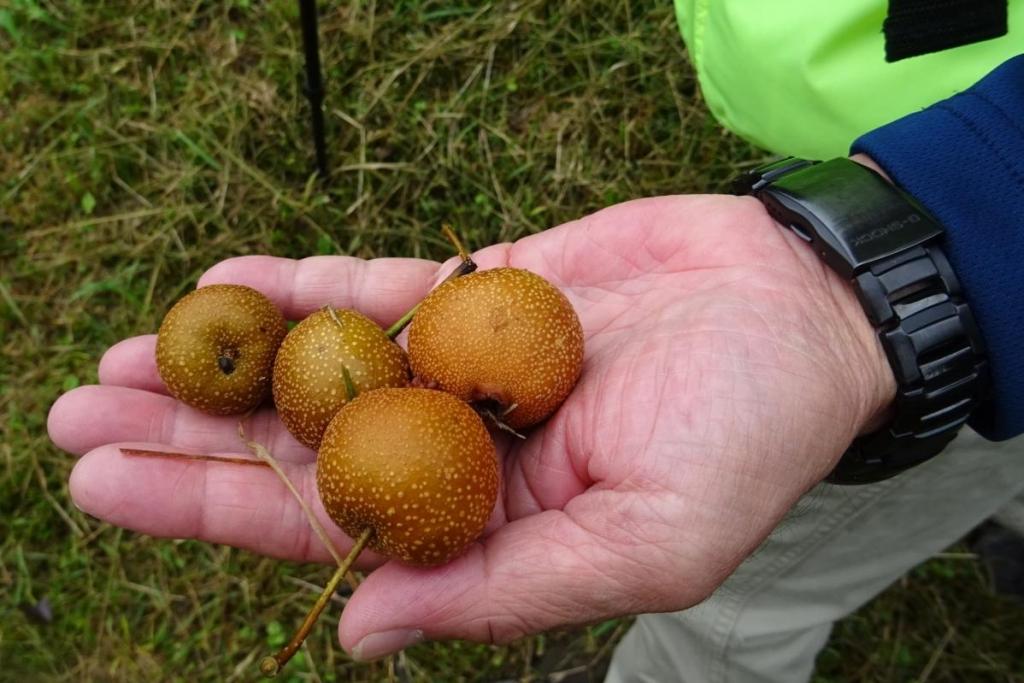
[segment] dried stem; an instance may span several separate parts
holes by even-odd
[[[158,457],[174,459],[183,459],[195,461],[213,462],[264,467],[269,467],[267,462],[257,459],[207,455],[197,454],[188,454],[176,452],[167,452],[143,449],[123,448],[119,448],[120,452],[124,455],[130,456],[147,457]]]
[[[511,411],[504,411],[500,416],[490,409],[484,408],[478,408],[479,411],[492,422],[495,426],[501,430],[512,434],[520,439],[526,439],[525,435],[515,430],[500,418]]]
[[[468,259],[461,262],[459,266],[454,270],[440,283],[443,284],[449,281],[473,272],[478,268],[477,264],[472,259]]]
[[[265,462],[274,471],[289,490],[302,509],[311,527],[333,558],[339,567],[343,561],[341,555],[303,498],[278,463],[276,459],[266,448],[257,442],[248,440],[245,434],[243,422],[239,422],[238,431],[240,437],[253,454]]]
[[[324,305],[321,309],[327,312],[339,329],[344,330],[344,326],[337,314],[334,308],[328,305]]]
[[[277,675],[282,667],[293,657],[309,634],[313,626],[326,606],[334,592],[351,565],[357,558],[372,536],[372,529],[366,528],[357,539],[353,547],[328,582],[311,611],[307,615],[302,624],[290,640],[279,652],[274,655],[263,658],[260,663],[260,670],[265,676],[270,677]]]
[[[459,257],[463,263],[471,262],[472,260],[468,252],[464,247],[457,235],[449,224],[443,224],[441,230],[444,235],[452,244],[455,248]]]
[[[448,274],[440,284],[444,283],[475,271],[478,266],[472,259],[451,227],[446,224],[442,226],[442,231],[455,248],[461,261],[458,267]],[[386,331],[387,336],[393,340],[408,326],[420,306],[419,302],[407,312]]]

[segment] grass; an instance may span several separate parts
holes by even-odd
[[[703,105],[668,4],[608,0],[526,1],[485,4],[412,0],[321,3],[332,178],[323,185],[310,177],[312,154],[299,75],[302,68],[296,3],[12,0],[0,4],[0,349],[0,681],[252,680],[254,662],[297,624],[330,568],[279,563],[225,547],[151,539],[102,524],[74,509],[65,487],[72,460],[49,444],[45,434],[46,409],[61,392],[96,380],[96,360],[119,338],[156,329],[162,314],[213,262],[245,253],[447,256],[450,249],[437,230],[443,221],[456,225],[472,247],[517,238],[630,197],[723,189],[731,175],[765,155],[719,129]],[[1024,613],[992,596],[974,558],[933,559],[838,628],[818,663],[820,681],[1024,681],[1020,642]],[[400,681],[595,680],[629,620],[535,637],[504,648],[454,643],[418,646],[396,661]],[[287,675],[290,681],[386,681],[388,667],[352,664],[335,643],[336,606]],[[53,607],[52,623],[37,623],[21,608],[47,597]]]

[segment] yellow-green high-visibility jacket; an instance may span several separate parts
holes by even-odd
[[[931,0],[935,10],[897,17],[894,22],[892,11],[898,4],[929,5],[928,0],[764,0],[675,0],[678,21],[709,108],[722,124],[739,135],[773,152],[820,159],[844,154],[857,136],[968,88],[1001,63],[1024,50],[1024,0],[1009,0],[1003,6],[1005,35],[979,38],[976,28],[967,24],[981,5],[999,11],[998,0]],[[929,44],[935,29],[947,30],[951,21],[966,34],[959,47]],[[910,34],[910,52],[924,52],[887,61],[887,54]],[[941,15],[952,5],[958,5],[960,14]]]

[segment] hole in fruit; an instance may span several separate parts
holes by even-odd
[[[506,410],[506,406],[495,398],[487,397],[477,398],[475,396],[471,403],[481,412],[489,412],[497,416],[505,415]]]
[[[499,429],[510,433],[519,438],[525,438],[525,436],[508,425],[504,418],[519,405],[515,403],[507,406],[502,402],[493,397],[474,399],[471,404],[481,416],[490,421],[493,425]]]
[[[235,363],[233,358],[225,355],[220,355],[217,360],[219,368],[225,375],[229,375],[233,373],[235,369]]]
[[[504,391],[500,387],[483,385],[477,385],[470,395],[470,402],[479,403],[484,407],[491,409],[497,414],[505,414],[506,408],[510,402]]]

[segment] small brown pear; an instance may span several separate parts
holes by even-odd
[[[175,398],[203,412],[218,415],[241,414],[260,404],[269,394],[274,357],[287,331],[286,323],[281,313],[267,297],[257,290],[241,285],[217,284],[199,288],[179,300],[166,315],[158,332],[156,354],[158,371],[168,390]]]
[[[273,396],[281,420],[290,433],[308,447],[316,449],[329,422],[349,399],[349,391],[360,393],[383,387],[405,386],[409,380],[408,362],[404,350],[389,339],[378,325],[362,314],[349,309],[322,309],[311,314],[290,331],[279,349],[273,369]],[[349,387],[346,382],[346,371],[353,386]]]
[[[317,457],[317,486],[322,502],[332,520],[354,539],[370,529],[369,548],[411,565],[428,566],[443,564],[464,552],[483,532],[497,499],[499,475],[495,449],[485,425],[474,410],[448,393],[419,388],[385,388],[360,395],[338,413],[327,428]]]
[[[530,271],[513,268],[499,268],[470,274],[441,284],[423,300],[411,322],[408,339],[409,357],[416,384],[448,391],[465,401],[492,401],[498,404],[499,419],[513,429],[524,429],[545,419],[556,410],[573,389],[583,365],[583,333],[579,318],[567,298],[548,281]]]

